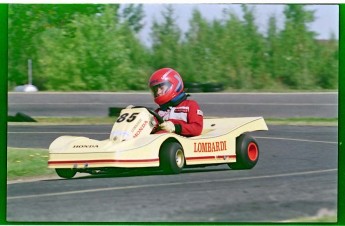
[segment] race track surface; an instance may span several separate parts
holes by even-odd
[[[7,193],[7,220],[11,222],[153,222],[278,222],[308,216],[314,216],[326,210],[337,214],[337,163],[338,127],[301,126],[269,126],[269,131],[252,133],[259,143],[261,154],[258,164],[251,170],[231,170],[225,165],[202,168],[186,169],[179,175],[165,175],[158,171],[143,172],[139,171],[109,176],[90,176],[86,174],[77,174],[76,178],[69,180],[54,178],[16,183],[9,182]],[[106,139],[113,125],[75,126],[37,126],[9,125],[8,130],[8,147],[47,148],[54,139],[61,135],[72,135],[85,136],[96,139]]]
[[[192,93],[191,98],[197,100],[201,108],[206,116],[229,117],[259,116],[280,118],[283,117],[305,117],[336,118],[338,115],[338,93],[334,92],[325,92],[323,93]],[[8,93],[8,111],[9,115],[15,115],[18,111],[33,117],[38,116],[44,116],[67,117],[73,116],[82,117],[103,117],[109,115],[109,107],[123,108],[130,104],[138,106],[144,106],[154,108],[158,107],[153,102],[152,96],[149,92],[141,93],[45,93],[40,92],[36,93]]]

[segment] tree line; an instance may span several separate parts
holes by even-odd
[[[328,40],[316,40],[317,34],[309,29],[308,25],[315,20],[315,11],[307,10],[305,5],[288,4],[284,6],[283,16],[285,20],[283,28],[278,28],[276,16],[272,15],[267,22],[269,27],[265,33],[260,32],[255,22],[255,6],[241,5],[243,16],[239,16],[231,10],[231,6],[223,11],[222,18],[209,21],[196,9],[193,10],[187,31],[183,32],[176,22],[178,17],[172,5],[166,5],[161,13],[163,19],[154,21],[150,28],[151,46],[147,46],[139,37],[139,33],[143,28],[144,13],[142,4],[130,4],[122,7],[118,4],[46,4],[10,4],[8,19],[8,87],[11,91],[15,86],[27,83],[27,62],[30,58],[33,63],[33,84],[41,90],[58,91],[102,91],[147,90],[147,81],[152,72],[161,67],[170,67],[179,71],[185,82],[203,83],[208,82],[219,83],[229,90],[244,89],[248,90],[315,89],[338,89],[338,41],[332,33]]]

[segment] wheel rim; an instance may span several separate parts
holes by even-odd
[[[249,143],[247,151],[248,153],[248,158],[252,161],[253,161],[257,160],[259,152],[258,149],[257,145],[255,143],[251,142],[252,143]]]
[[[179,148],[176,152],[175,159],[176,159],[176,163],[179,168],[183,168],[184,164],[184,155],[182,150],[180,149]]]

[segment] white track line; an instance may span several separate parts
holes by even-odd
[[[338,142],[324,141],[312,140],[300,139],[288,138],[272,137],[259,137],[255,136],[255,138],[262,139],[280,140],[296,141],[303,142],[305,142],[319,143],[330,144],[338,144]]]
[[[314,174],[319,174],[326,173],[337,172],[337,169],[327,169],[325,170],[308,171],[302,172],[288,173],[282,174],[268,175],[248,177],[234,178],[227,179],[209,180],[201,181],[179,182],[172,183],[150,184],[138,185],[126,186],[106,188],[90,189],[75,191],[60,192],[43,194],[37,195],[29,195],[17,196],[7,197],[7,200],[11,200],[29,198],[35,198],[55,196],[65,195],[69,195],[85,193],[100,192],[108,191],[123,190],[143,188],[158,187],[177,186],[189,184],[197,184],[214,183],[235,181],[254,180],[272,178],[286,177],[295,176],[309,175]]]

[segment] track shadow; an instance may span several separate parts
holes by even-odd
[[[153,169],[144,169],[140,168],[142,169],[133,169],[123,172],[116,173],[100,174],[89,174],[79,173],[73,178],[69,179],[65,179],[61,178],[45,180],[45,181],[62,180],[77,180],[92,179],[113,178],[119,178],[145,176],[168,176],[177,175],[175,174],[170,174],[166,173],[161,170],[155,168]],[[201,173],[210,172],[227,171],[231,169],[224,168],[218,169],[196,168],[186,168],[179,174],[188,174]]]

